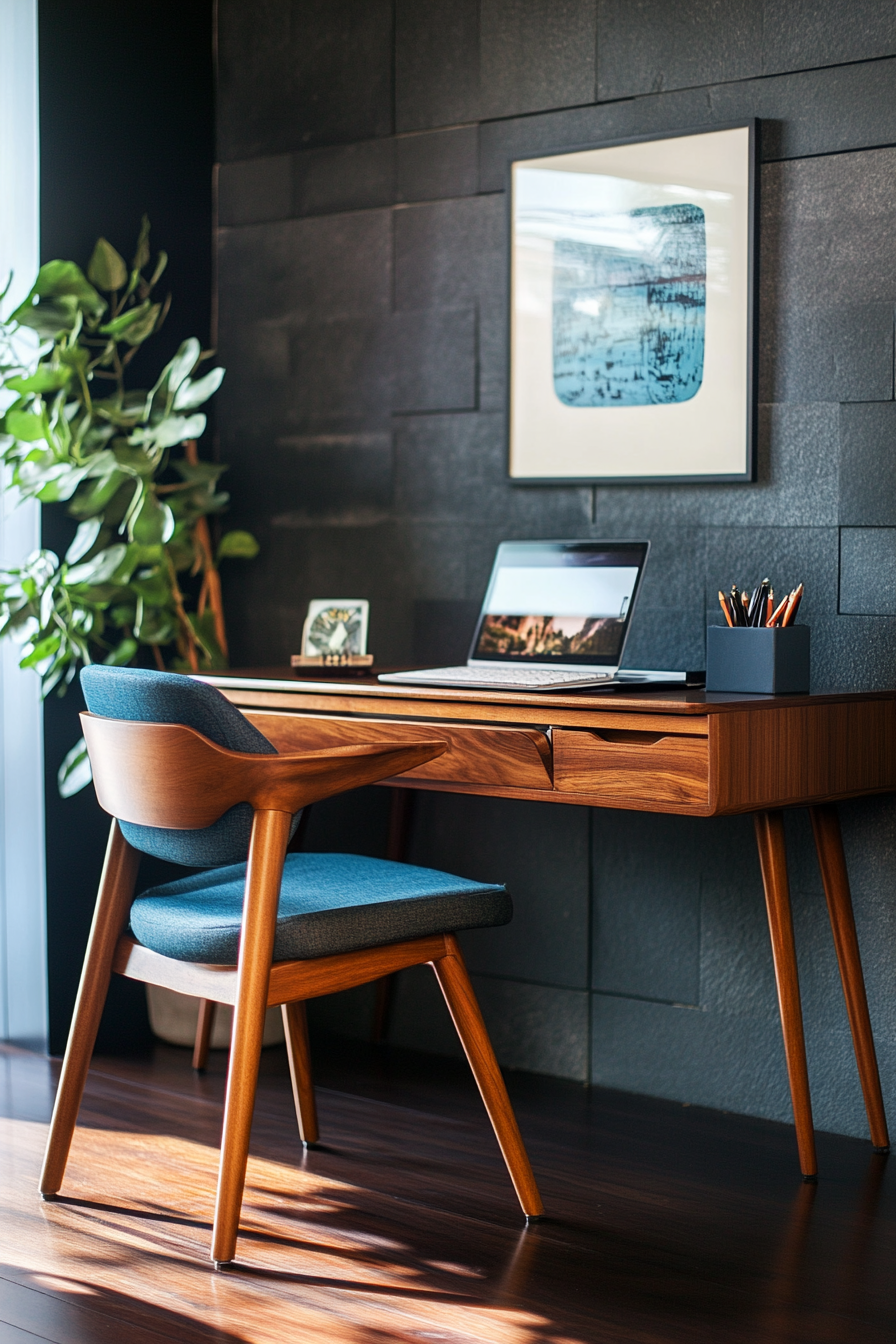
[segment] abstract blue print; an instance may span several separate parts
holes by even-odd
[[[601,243],[560,238],[554,242],[553,279],[553,374],[555,391],[561,402],[572,407],[620,407],[683,402],[695,397],[703,381],[706,293],[706,248],[704,211],[693,204],[638,208],[624,214],[591,217]]]

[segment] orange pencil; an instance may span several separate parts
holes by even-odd
[[[791,595],[786,595],[782,600],[779,605],[768,619],[766,623],[767,627],[771,628],[775,626],[779,618],[785,610],[788,604]]]
[[[728,627],[733,627],[734,623],[732,619],[727,600],[723,592],[720,589],[718,593],[719,602],[725,616]]]
[[[781,623],[783,628],[789,626],[793,621],[803,593],[803,585],[801,582],[798,587],[790,596],[786,610]]]

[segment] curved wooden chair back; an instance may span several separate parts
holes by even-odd
[[[339,793],[403,773],[444,753],[446,742],[360,744],[293,754],[263,755],[226,750],[189,726],[103,718],[86,712],[80,715],[100,807],[119,820],[166,829],[200,829],[211,825],[233,806],[246,801],[256,810],[293,814],[306,806]]]

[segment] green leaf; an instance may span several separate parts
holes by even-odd
[[[203,486],[213,485],[228,468],[225,464],[199,460],[195,463],[189,462],[185,457],[170,463],[185,482]]]
[[[166,573],[160,571],[143,578],[132,578],[129,585],[132,591],[136,592],[148,606],[157,607],[164,607],[169,605],[172,600],[171,586]]]
[[[146,444],[157,450],[175,446],[189,439],[198,439],[205,430],[207,421],[205,414],[197,413],[191,416],[170,416],[153,425],[137,429],[130,437],[130,444]]]
[[[143,544],[164,544],[174,532],[174,519],[169,506],[160,503],[152,493],[146,493],[142,505],[130,522],[130,533],[134,541]]]
[[[65,560],[69,565],[73,565],[84,557],[91,549],[95,543],[103,527],[103,521],[101,517],[96,517],[80,524],[76,532],[75,536],[66,553]]]
[[[73,332],[80,322],[81,317],[77,299],[70,296],[63,296],[54,300],[45,300],[36,305],[27,300],[10,318],[33,330],[43,339],[55,339]]]
[[[130,637],[125,637],[109,654],[104,660],[104,664],[108,666],[124,666],[128,664],[137,652],[138,644],[136,640]]]
[[[160,278],[166,268],[168,260],[168,255],[164,250],[160,250],[155,267],[149,282],[150,290],[154,287]]]
[[[155,608],[147,607],[144,612],[140,627],[140,638],[143,643],[160,645],[169,643],[173,640],[177,632],[175,620],[163,607]]]
[[[152,304],[140,322],[136,322],[129,326],[124,333],[123,337],[126,342],[133,347],[140,345],[155,331],[161,310],[161,304]]]
[[[17,439],[26,442],[36,442],[46,439],[47,426],[45,418],[42,414],[36,414],[13,408],[8,411],[2,421],[3,431]]]
[[[119,471],[115,470],[96,479],[88,479],[81,484],[69,508],[69,512],[76,518],[87,518],[106,510],[123,483],[132,478]],[[93,474],[88,470],[88,478]]]
[[[30,376],[15,376],[6,381],[5,386],[18,394],[54,392],[68,386],[72,376],[72,371],[70,367],[41,364]]]
[[[125,286],[128,276],[126,264],[114,247],[105,238],[100,237],[97,241],[87,269],[88,279],[102,291],[117,291]]]
[[[167,386],[170,394],[176,393],[185,379],[189,377],[198,363],[201,353],[201,347],[199,341],[192,337],[187,339],[182,343],[174,357],[167,366],[168,376]]]
[[[31,463],[22,463],[15,473],[15,482],[24,491],[35,496],[41,503],[52,503],[69,500],[86,474],[86,468],[75,468],[65,462],[48,468],[40,468]]]
[[[11,315],[11,319],[38,330],[38,320],[45,325],[52,325],[55,313],[60,319],[53,330],[73,330],[75,316],[81,311],[95,321],[101,316],[107,305],[76,264],[68,261],[54,260],[42,266],[31,292],[20,307]]]
[[[57,782],[59,793],[62,798],[68,798],[79,792],[92,781],[92,771],[85,741],[82,737],[66,755],[57,773]]]
[[[97,553],[88,561],[74,566],[67,571],[64,581],[67,586],[86,584],[103,584],[113,579],[126,556],[127,546],[123,543],[117,543]]]
[[[177,389],[172,409],[179,410],[190,410],[201,405],[216,392],[222,381],[225,373],[224,368],[216,367],[200,379],[193,381],[187,377]]]
[[[19,663],[20,668],[25,669],[32,668],[37,666],[51,657],[59,650],[62,640],[61,634],[55,633],[38,642],[24,658]]]
[[[253,559],[258,555],[260,548],[258,542],[249,532],[241,530],[232,530],[222,535],[217,551],[217,563],[226,558],[234,558]]]
[[[132,344],[138,344],[150,334],[159,312],[160,306],[151,304],[148,299],[142,303],[120,314],[99,328],[101,334],[108,335],[115,340],[125,340]],[[144,335],[137,335],[138,330],[142,331],[151,320],[151,325]]]
[[[131,442],[119,442],[116,447],[112,450],[117,463],[122,470],[133,476],[144,477],[151,476],[155,471],[157,464],[148,454],[145,448]]]
[[[148,216],[144,214],[141,220],[141,224],[133,262],[133,268],[139,272],[146,266],[150,258],[149,240],[150,228],[150,222]]]

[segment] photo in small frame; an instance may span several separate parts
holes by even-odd
[[[754,356],[756,123],[752,121],[706,131],[640,139],[516,160],[510,164],[510,315],[509,476],[521,482],[750,481],[755,475],[755,361]]]
[[[366,655],[369,613],[369,602],[364,599],[314,599],[310,601],[302,635],[302,656],[308,658],[361,656]]]

